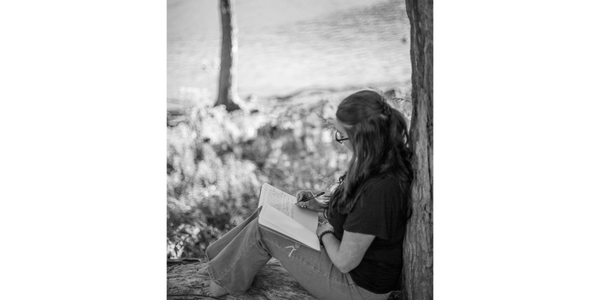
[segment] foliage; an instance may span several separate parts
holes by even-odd
[[[260,187],[264,181],[291,194],[301,190],[323,191],[329,188],[344,171],[345,163],[349,157],[346,148],[336,143],[333,138],[333,123],[335,108],[341,99],[350,93],[322,97],[311,103],[264,104],[260,107],[249,107],[230,113],[226,112],[224,106],[212,107],[205,99],[189,106],[175,124],[168,127],[167,148],[167,258],[202,257],[208,245],[251,214],[257,206]],[[404,98],[389,102],[395,107],[408,112]]]

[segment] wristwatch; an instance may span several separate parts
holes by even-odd
[[[335,235],[333,230],[329,229],[327,230],[326,230],[320,233],[318,237],[320,244],[324,246],[323,242],[322,241],[323,236],[328,233],[334,234]]]

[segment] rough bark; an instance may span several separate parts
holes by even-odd
[[[410,132],[412,147],[415,154],[412,161],[415,172],[415,176],[412,189],[413,205],[413,214],[407,228],[404,251],[403,298],[409,300],[433,299],[433,0],[406,0],[406,6],[411,28],[412,97],[413,107]]]
[[[255,299],[259,300],[274,299],[289,299],[298,300],[302,299],[315,300],[302,286],[295,281],[280,264],[279,261],[273,258],[258,273],[253,282],[251,287],[246,294],[239,296],[228,295],[218,298],[226,300],[242,300]],[[208,276],[199,274],[198,271],[201,266],[201,262],[188,263],[182,262],[167,267],[167,300],[182,300],[215,299],[204,295],[199,284],[208,279]]]
[[[237,32],[238,32],[235,14],[235,0],[220,0],[220,8],[222,31],[221,63],[220,71],[218,93],[218,97],[215,106],[221,105],[225,105],[227,111],[233,111],[241,108],[237,104],[240,100],[237,94],[237,51],[238,47],[237,42]]]

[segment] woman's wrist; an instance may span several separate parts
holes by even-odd
[[[320,244],[324,246],[322,239],[324,236],[324,235],[329,233],[334,234],[334,231],[330,229],[327,229],[320,233],[318,237]]]

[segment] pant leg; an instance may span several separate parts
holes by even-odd
[[[255,215],[252,220],[245,221],[245,226],[238,225],[236,232],[227,238],[227,243],[220,243],[215,249],[221,249],[209,262],[208,272],[213,281],[232,295],[242,294],[249,288],[255,276],[271,257],[276,257],[294,278],[313,295],[320,299],[386,299],[388,295],[376,295],[355,285],[349,274],[341,273],[331,262],[323,247],[320,252],[306,247],[280,234],[259,225]]]
[[[376,294],[371,292],[356,285],[352,279],[349,273],[343,273],[336,267],[332,263],[324,247],[322,247],[320,252],[296,242],[276,232],[264,227],[260,226],[260,230],[263,242],[272,256],[278,259],[291,276],[312,295],[319,299],[387,299],[390,293],[382,294]]]
[[[210,254],[207,253],[210,259],[207,269],[211,280],[228,292],[233,295],[243,294],[249,289],[254,277],[258,272],[269,260],[271,256],[263,246],[259,230],[258,219],[255,217],[243,225],[236,226],[236,234],[229,235],[223,243],[219,243],[215,247],[211,248]]]
[[[205,253],[209,260],[211,260],[215,257],[235,238],[252,220],[256,219],[260,210],[256,209],[252,215],[246,219],[241,223],[232,229],[224,235],[219,239],[207,247]]]

